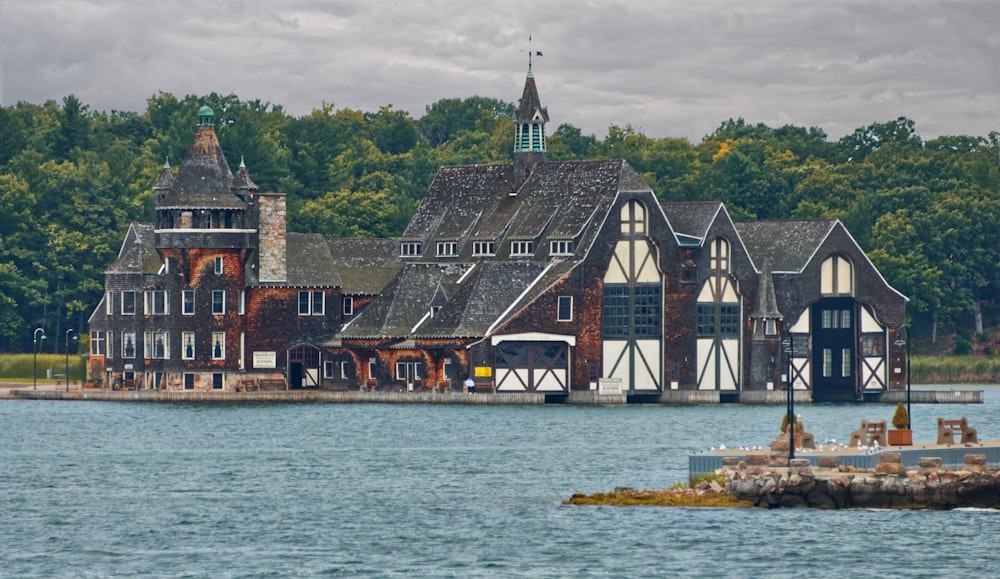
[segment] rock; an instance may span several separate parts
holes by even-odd
[[[820,457],[818,461],[818,468],[826,468],[835,469],[839,467],[839,457]]]
[[[986,454],[966,454],[964,460],[965,470],[977,473],[981,473],[986,471]]]
[[[908,470],[900,463],[888,462],[889,463],[883,462],[878,465],[875,470],[876,473],[883,474],[906,475]]]
[[[940,457],[922,457],[918,459],[918,473],[925,474],[935,473],[941,469],[942,461]]]

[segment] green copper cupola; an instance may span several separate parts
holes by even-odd
[[[204,126],[214,126],[214,112],[209,106],[205,105],[199,110],[197,114],[198,122],[197,124],[199,127]]]

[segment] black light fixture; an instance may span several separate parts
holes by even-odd
[[[33,389],[37,389],[37,354],[40,346],[39,345],[40,340],[44,340],[46,336],[43,328],[39,327],[34,330],[33,347]],[[41,337],[39,339],[39,333],[41,333]]]

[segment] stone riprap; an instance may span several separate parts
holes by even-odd
[[[908,470],[900,463],[900,453],[883,451],[879,465],[873,469],[860,469],[823,460],[817,469],[806,459],[785,460],[782,467],[781,457],[766,455],[747,456],[744,460],[725,459],[719,473],[727,479],[726,491],[739,500],[744,500],[761,507],[809,507],[827,509],[866,508],[919,509],[948,509],[964,507],[1000,508],[1000,471],[987,469],[986,456],[981,454],[966,454],[964,468],[960,470],[941,470],[941,458],[932,457],[920,458],[918,469]]]

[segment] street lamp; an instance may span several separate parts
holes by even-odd
[[[70,334],[75,332],[73,329],[68,329],[66,332],[65,367],[66,392],[70,391],[69,390],[69,373],[68,360],[69,354]],[[73,336],[73,340],[75,341],[79,338],[77,336]]]
[[[789,451],[789,461],[795,458],[794,450],[795,448],[795,436],[796,420],[794,410],[794,381],[793,372],[794,366],[792,361],[794,353],[794,343],[791,331],[789,331],[788,338],[782,342],[787,354],[787,398],[786,403],[787,423],[789,427],[788,435]]]
[[[37,389],[37,356],[39,345],[39,332],[41,332],[41,340],[46,339],[45,333],[43,328],[39,327],[34,330],[33,347],[33,389]]]
[[[901,329],[901,337],[894,342],[894,345],[901,347],[905,345],[906,349],[906,378],[907,396],[906,400],[907,404],[907,429],[911,429],[911,420],[912,420],[910,407],[911,405],[911,386],[910,363],[910,341],[908,333],[908,328],[904,325]]]

